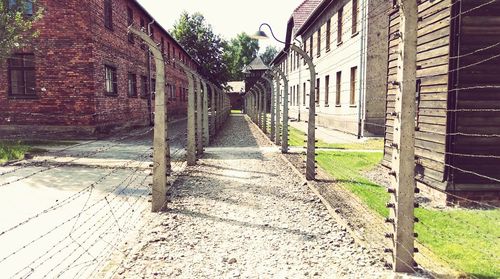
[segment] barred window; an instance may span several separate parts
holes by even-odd
[[[117,90],[117,79],[116,68],[112,66],[106,65],[105,66],[105,93],[111,95],[117,95],[118,91]]]
[[[8,61],[9,94],[12,96],[35,96],[35,73],[34,54],[30,53],[24,53],[22,54],[14,54]]]
[[[133,97],[137,96],[137,85],[136,74],[130,73],[128,75],[128,95],[129,97]]]

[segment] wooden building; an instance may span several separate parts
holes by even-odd
[[[466,200],[457,197],[485,201],[500,201],[500,75],[496,71],[500,64],[500,2],[483,0],[420,0],[418,6],[417,73],[416,101],[417,105],[416,128],[416,171],[417,185],[424,190],[428,190],[434,199],[450,202],[462,202]],[[384,165],[390,166],[392,149],[394,100],[397,87],[396,81],[398,48],[400,40],[399,25],[399,9],[395,5],[389,16],[388,61],[385,148]]]

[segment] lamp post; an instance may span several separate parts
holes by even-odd
[[[315,180],[315,105],[316,105],[314,92],[315,88],[316,73],[314,65],[312,59],[305,51],[293,44],[287,43],[280,40],[276,38],[274,34],[270,25],[266,23],[262,23],[259,28],[259,30],[252,37],[256,39],[265,39],[269,38],[266,33],[262,31],[262,26],[267,26],[271,32],[271,34],[275,40],[285,45],[285,49],[289,47],[291,49],[300,55],[306,62],[308,66],[310,73],[309,107],[308,128],[307,148],[306,163],[306,180]],[[287,110],[286,112],[284,108],[284,118],[287,114]],[[288,105],[284,100],[284,106]],[[286,92],[284,96],[287,96]],[[287,87],[286,85],[285,91]]]

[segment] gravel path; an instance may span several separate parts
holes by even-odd
[[[347,231],[330,217],[327,210],[289,166],[278,157],[277,148],[273,148],[260,132],[241,115],[232,115],[212,147],[206,149],[206,153],[197,166],[188,168],[186,173],[178,179],[172,189],[168,211],[158,215],[153,222],[142,231],[138,240],[125,249],[128,255],[113,277],[117,278],[343,278],[385,278],[392,275],[383,268],[379,253],[356,245]]]

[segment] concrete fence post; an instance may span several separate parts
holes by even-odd
[[[277,73],[275,76],[276,85],[275,104],[275,111],[276,109],[275,116],[276,120],[275,121],[276,125],[275,136],[275,144],[279,146],[281,145],[281,96],[280,81],[279,76]],[[275,67],[275,71],[276,73],[276,69]]]
[[[216,120],[215,113],[216,113],[215,109],[216,109],[215,105],[216,95],[216,90],[215,85],[211,84],[210,83],[211,89],[211,97],[210,116],[210,124],[211,136],[214,137],[216,132],[215,126]]]
[[[392,235],[393,245],[393,262],[392,267],[395,272],[413,272],[415,267],[414,254],[414,218],[415,168],[415,129],[416,101],[415,97],[416,81],[417,26],[417,2],[413,0],[399,0],[400,14],[400,30],[401,34],[399,46],[399,53],[397,61],[397,81],[393,86],[399,87],[396,93],[392,153],[392,177],[391,202],[387,205],[390,209],[390,216],[387,221],[393,224],[394,231]]]
[[[306,180],[314,180],[316,173],[316,165],[315,161],[316,143],[315,133],[316,127],[315,128],[316,107],[315,93],[316,81],[316,74],[315,67],[313,63],[312,59],[305,51],[298,47],[292,44],[291,49],[303,57],[309,67],[310,75],[309,105],[308,120],[307,146],[306,165]],[[288,105],[288,99],[284,102]]]
[[[197,152],[198,156],[202,155],[203,153],[203,121],[203,111],[202,98],[203,94],[202,89],[202,80],[201,76],[198,76],[197,83],[197,94],[196,98],[197,102],[196,107],[196,128],[197,148]]]
[[[186,74],[188,79],[188,96],[187,117],[188,115],[187,124],[187,165],[191,166],[196,164],[196,131],[195,108],[195,92],[194,77],[195,75],[193,71],[179,61],[177,61],[178,65],[182,67]]]
[[[152,211],[157,212],[163,209],[166,205],[167,181],[167,157],[170,152],[167,142],[168,138],[168,130],[166,126],[166,122],[167,108],[165,100],[165,67],[163,55],[156,44],[147,34],[132,27],[128,27],[128,31],[140,37],[149,47],[149,49],[155,58],[156,76],[156,84],[155,103],[153,148],[153,174],[152,197]]]
[[[272,80],[266,77],[264,77],[270,89],[270,136],[270,140],[274,142],[275,136],[275,97],[274,86]]]
[[[203,81],[203,121],[202,119],[203,125],[203,142],[204,146],[208,146],[210,141],[209,131],[209,127],[208,100],[208,89],[206,81]]]
[[[283,101],[283,110],[282,115],[283,113],[282,132],[282,139],[281,143],[282,149],[282,153],[288,153],[288,119],[289,121],[288,114],[288,80],[283,72],[279,68],[275,68],[276,72],[280,75],[282,79],[284,84]]]

